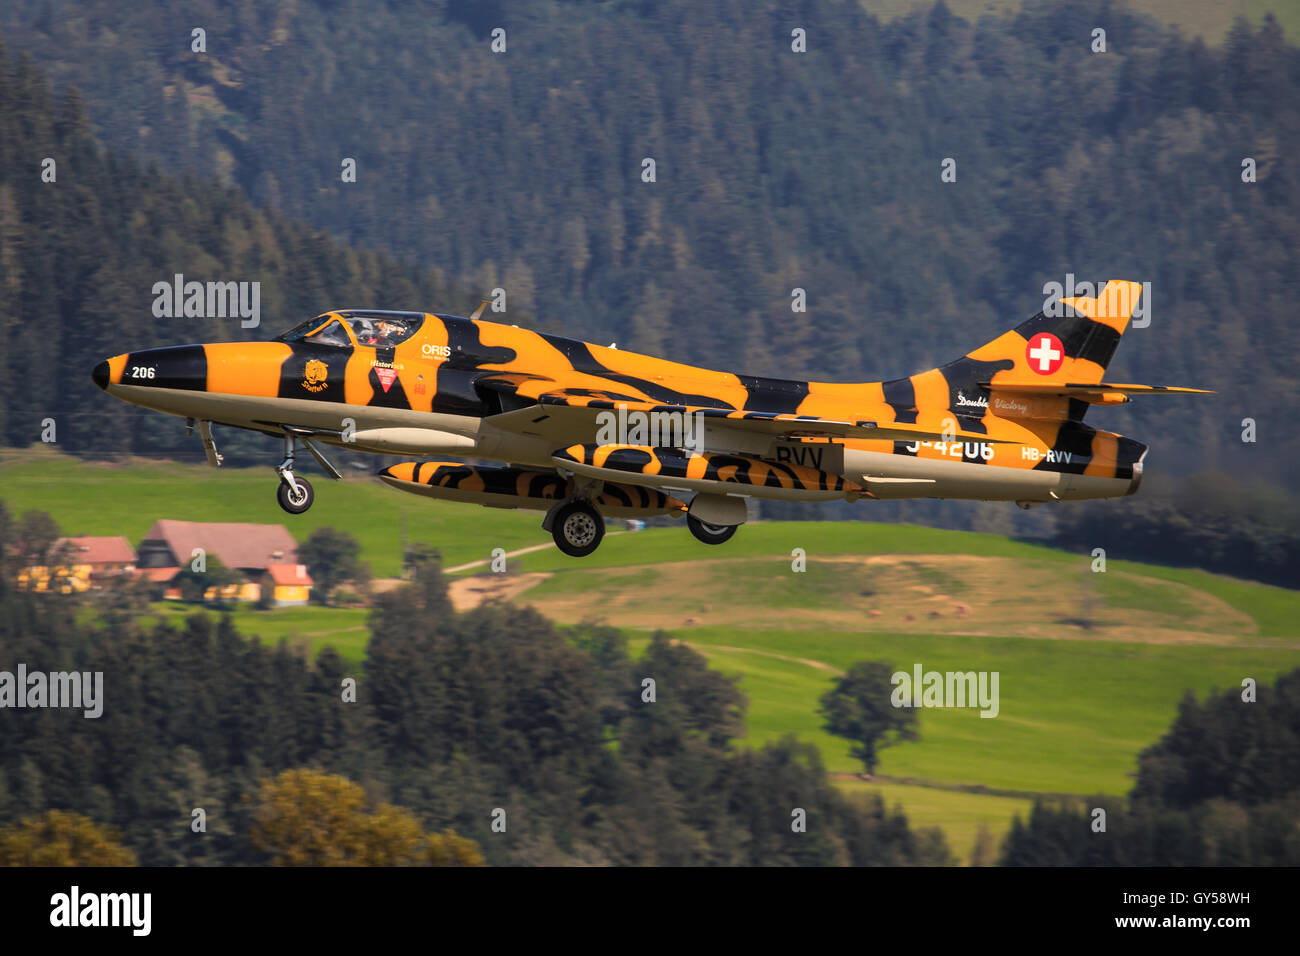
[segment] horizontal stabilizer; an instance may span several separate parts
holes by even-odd
[[[1072,383],[1030,382],[1014,381],[980,382],[981,387],[1001,392],[1017,393],[1035,397],[1064,397],[1095,404],[1110,405],[1127,403],[1133,395],[1214,394],[1212,390],[1183,387],[1099,382],[1095,383]]]

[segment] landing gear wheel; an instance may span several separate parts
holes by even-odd
[[[573,557],[584,557],[594,552],[602,540],[604,532],[604,522],[601,516],[592,506],[582,501],[573,501],[559,509],[555,514],[552,526],[553,537],[560,550]]]
[[[277,500],[281,508],[286,512],[292,514],[300,514],[306,512],[311,506],[314,500],[314,491],[309,481],[303,477],[295,476],[295,480],[300,490],[296,492],[287,482],[282,481],[277,489]]]
[[[687,514],[687,524],[692,534],[703,543],[711,545],[718,545],[724,543],[732,537],[739,526],[735,525],[714,525],[705,523],[692,515]]]

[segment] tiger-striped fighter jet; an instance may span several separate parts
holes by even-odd
[[[381,480],[405,492],[496,507],[541,509],[558,546],[572,556],[590,555],[603,538],[605,517],[684,516],[693,535],[709,545],[725,542],[746,519],[746,497],[814,501],[929,497],[1012,501],[1022,504],[1132,495],[1140,484],[1147,445],[1082,422],[1090,406],[1122,404],[1137,396],[1200,392],[1204,390],[1104,382],[1103,376],[1142,292],[1138,283],[1111,281],[1096,296],[1061,299],[1058,316],[1042,313],[949,364],[892,382],[826,383],[764,378],[702,368],[487,321],[441,314],[344,310],[321,314],[268,342],[185,345],[119,354],[94,368],[93,381],[116,398],[197,422],[210,464],[221,463],[210,431],[213,423],[260,431],[284,439],[277,497],[285,511],[301,514],[314,502],[313,486],[293,468],[301,444],[334,479],[341,476],[320,450],[321,444],[418,458],[451,455],[499,464],[420,459],[380,470]]]

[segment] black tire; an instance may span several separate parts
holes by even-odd
[[[304,493],[300,499],[296,499],[291,489],[287,483],[281,481],[277,489],[277,501],[281,508],[289,514],[300,514],[306,512],[311,506],[314,501],[314,491],[309,481],[301,476],[295,476],[297,483]]]
[[[584,557],[594,552],[601,542],[605,531],[603,518],[591,505],[581,501],[574,501],[560,508],[555,514],[552,526],[553,537],[560,550],[573,557]]]
[[[734,524],[729,526],[708,524],[691,515],[687,514],[687,524],[692,534],[703,543],[711,545],[718,545],[726,542],[733,536],[739,526]]]

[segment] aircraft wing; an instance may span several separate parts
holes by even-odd
[[[571,445],[575,435],[594,434],[598,427],[598,414],[625,407],[629,412],[699,414],[708,422],[779,438],[812,437],[836,437],[880,440],[929,441],[1006,442],[983,433],[956,428],[958,421],[951,417],[915,424],[853,420],[835,420],[811,416],[688,405],[667,405],[584,389],[550,388],[530,397],[538,404],[492,416],[487,420],[494,426],[505,430],[561,438]],[[522,377],[536,382],[536,377],[512,375],[479,379],[480,386],[521,397],[516,386]]]

